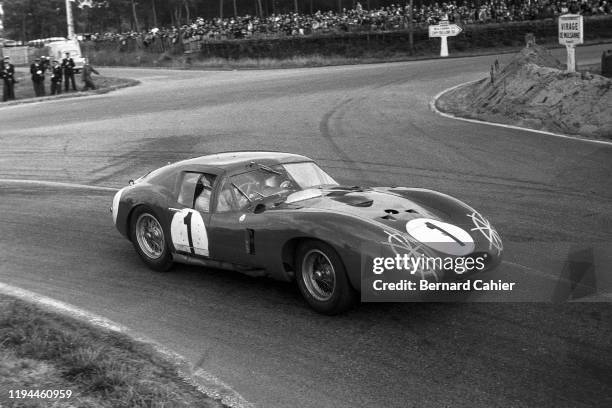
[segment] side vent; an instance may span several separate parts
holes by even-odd
[[[254,230],[252,229],[246,229],[245,232],[245,247],[246,253],[251,254],[255,254],[254,234]]]

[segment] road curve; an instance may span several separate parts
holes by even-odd
[[[612,405],[612,389],[605,379],[612,377],[612,307],[606,302],[612,283],[603,271],[612,270],[612,147],[445,119],[429,111],[428,102],[441,89],[484,76],[495,57],[485,57],[356,66],[266,71],[213,71],[193,72],[135,69],[101,69],[103,73],[140,79],[143,85],[104,95],[0,108],[0,281],[49,296],[109,318],[167,346],[232,387],[245,398],[260,407],[492,407],[587,407]],[[218,151],[238,149],[269,149],[289,151],[312,156],[339,180],[353,184],[425,186],[460,197],[492,218],[505,239],[507,257],[494,276],[526,282],[511,303],[401,304],[365,304],[344,316],[330,318],[310,312],[292,285],[225,272],[180,266],[168,274],[154,274],[141,264],[130,245],[115,232],[108,210],[113,191],[85,186],[117,188],[148,170],[171,161]],[[599,292],[587,302],[556,304],[518,302],[537,299],[559,300],[559,276],[570,252],[590,250]],[[579,61],[596,60],[604,47],[579,47]],[[43,180],[82,185],[72,188],[59,184],[15,183],[7,179]]]

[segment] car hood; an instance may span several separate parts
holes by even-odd
[[[382,189],[341,186],[336,186],[328,188],[321,188],[305,190],[289,195],[284,203],[275,208],[282,209],[291,209],[307,211],[312,209],[349,214],[355,217],[374,221],[392,228],[405,231],[406,222],[418,218],[429,218],[439,220],[449,219],[445,215],[436,209]]]
[[[430,247],[442,253],[461,256],[477,251],[496,251],[496,255],[500,255],[503,249],[500,237],[488,220],[468,205],[450,196],[430,190],[400,187],[392,188],[383,187],[369,188],[336,186],[329,188],[322,188],[306,190],[290,194],[283,203],[274,208],[308,212],[312,211],[335,212],[358,218],[379,225],[388,233],[394,230],[401,233],[407,233],[418,241],[426,243]]]

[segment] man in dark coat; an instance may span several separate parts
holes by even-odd
[[[43,66],[39,57],[36,57],[34,63],[30,67],[31,78],[33,83],[34,90],[36,97],[45,96],[44,79],[44,73],[45,67]]]
[[[45,71],[49,70],[51,66],[51,60],[49,56],[42,56],[41,59],[41,63],[43,66]]]
[[[71,82],[73,91],[77,90],[75,82],[74,73],[74,69],[75,65],[74,60],[70,57],[70,53],[66,51],[64,60],[62,58],[61,66],[63,70],[64,74],[65,86],[65,91],[68,91],[70,82]]]
[[[83,91],[90,89],[94,90],[97,88],[93,82],[92,76],[92,72],[98,75],[100,75],[98,71],[93,68],[89,63],[88,59],[86,57],[84,60],[84,65],[82,69],[82,78],[81,78],[84,83]]]
[[[51,68],[51,95],[61,94],[61,88],[63,72],[62,68],[57,60],[53,60],[53,64]]]
[[[3,101],[15,100],[14,88],[14,84],[18,81],[15,80],[15,74],[14,65],[10,63],[10,57],[4,57],[2,65],[0,67],[0,78],[3,79],[4,86],[3,87]]]

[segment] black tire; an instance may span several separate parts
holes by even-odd
[[[164,232],[159,219],[151,209],[145,206],[140,206],[135,209],[130,218],[130,237],[136,251],[147,266],[154,270],[162,272],[168,270],[172,267],[173,263],[168,244]]]
[[[299,247],[296,254],[296,278],[298,287],[306,302],[316,311],[323,314],[334,315],[348,310],[356,301],[356,293],[348,280],[343,262],[335,250],[329,245],[320,241],[310,240],[302,243]]]

